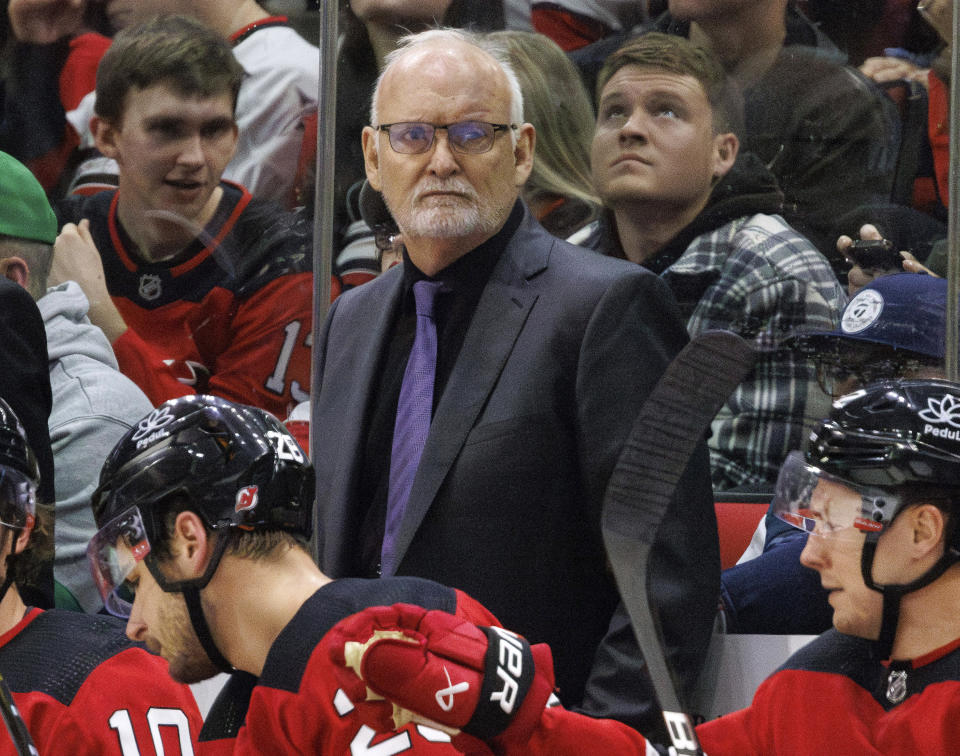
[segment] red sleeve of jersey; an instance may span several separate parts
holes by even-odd
[[[454,613],[459,617],[480,626],[491,626],[502,627],[502,625],[496,617],[484,606],[464,592],[458,589],[454,589],[456,596],[456,608]]]
[[[875,745],[878,733],[890,731],[877,720],[884,712],[868,691],[841,674],[789,669],[774,673],[759,686],[749,707],[698,725],[697,731],[704,753],[719,755],[762,756],[772,753],[820,754],[829,753],[833,756],[874,756],[901,751],[878,749]],[[901,752],[931,753],[939,749],[922,747],[917,740],[913,740],[916,750],[911,747]],[[932,721],[944,721],[934,714]],[[938,728],[924,728],[936,733]]]
[[[111,43],[111,38],[92,32],[79,35],[71,39],[69,53],[59,76],[59,91],[64,110],[69,111],[75,109],[84,97],[95,90],[96,82],[96,71],[100,60]]]
[[[450,736],[437,730],[419,725],[408,724],[398,731],[378,732],[366,725],[356,711],[357,707],[370,704],[352,702],[337,684],[336,676],[331,668],[328,634],[315,648],[296,690],[282,690],[262,685],[254,687],[244,724],[237,735],[234,756],[262,756],[266,754],[364,754],[388,756],[455,756],[460,752],[452,745]]]
[[[308,398],[310,385],[313,276],[307,272],[282,276],[272,281],[238,304],[228,331],[223,334],[222,345],[211,368],[208,392],[236,402],[262,407],[282,419],[294,406]],[[165,355],[135,332],[130,328],[113,343],[120,370],[136,382],[154,404],[194,392],[193,388],[178,378],[178,369],[184,366],[165,360]]]
[[[189,687],[174,682],[169,676],[166,662],[139,648],[129,648],[104,661],[88,676],[68,706],[37,693],[15,694],[16,698],[40,753],[93,753],[126,756],[131,754],[162,753],[172,756],[191,754],[195,751],[196,739],[202,725],[201,716]],[[159,738],[164,750],[153,747]]]
[[[551,3],[535,3],[531,10],[531,23],[535,31],[545,35],[552,40],[566,52],[577,50],[610,34],[610,30],[601,22],[584,15],[556,6]]]
[[[930,141],[934,167],[934,174],[941,201],[945,206],[948,202],[949,194],[949,129],[946,125],[948,121],[947,116],[950,98],[948,88],[938,76],[931,71],[928,75],[928,136]]]
[[[615,754],[619,756],[643,756],[656,753],[639,733],[621,722],[610,719],[597,719],[566,710],[558,706],[545,709],[538,726],[522,750],[522,754],[550,756],[581,756],[585,754]],[[512,753],[508,752],[505,756],[520,756],[521,750]]]
[[[162,352],[146,341],[132,328],[128,328],[112,345],[121,371],[135,382],[144,392],[155,406],[168,399],[194,393],[190,386],[179,381],[175,367],[166,363]]]

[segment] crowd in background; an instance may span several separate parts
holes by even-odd
[[[736,332],[755,349],[757,363],[724,404],[680,485],[676,510],[658,538],[658,566],[652,579],[672,661],[688,694],[695,684],[717,616],[729,632],[821,633],[832,624],[827,594],[803,553],[807,537],[769,513],[740,564],[720,574],[711,493],[772,500],[780,469],[838,397],[882,379],[943,377],[952,0],[502,0],[339,1],[333,217],[314,217],[318,119],[318,0],[8,0],[0,29],[0,298],[23,345],[5,337],[8,362],[41,375],[0,389],[22,421],[40,464],[41,496],[54,505],[54,546],[33,586],[37,604],[102,614],[104,597],[87,572],[87,544],[98,529],[88,505],[111,447],[132,432],[148,443],[165,421],[156,408],[177,397],[208,394],[268,411],[292,430],[317,467],[320,566],[333,578],[417,575],[467,590],[508,626],[553,646],[564,705],[660,734],[651,709],[617,693],[626,685],[646,690],[627,616],[606,566],[598,523],[604,488],[630,422],[663,368],[689,338],[716,329]],[[383,73],[408,66],[404,37],[438,27],[457,27],[512,68],[511,111],[505,122],[417,123],[418,90]],[[482,161],[508,138],[515,165],[486,182],[497,223],[461,250],[424,253],[423,239],[456,233],[417,226],[394,161],[444,151],[429,170],[439,186],[470,194],[456,155]],[[405,366],[419,347],[422,279],[440,283],[426,439],[417,450],[405,497],[424,502],[420,532],[407,534],[391,520]],[[333,229],[331,316],[314,324],[313,231],[317,224]],[[502,569],[488,576],[460,551],[486,550]],[[416,58],[427,80],[440,64]],[[482,246],[490,262],[459,257]]]

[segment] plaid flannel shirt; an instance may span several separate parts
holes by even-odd
[[[760,354],[755,368],[740,385],[712,422],[712,433],[709,443],[714,486],[717,490],[775,481],[781,464],[789,451],[800,448],[806,436],[803,428],[825,414],[830,400],[818,387],[813,362],[781,345],[785,338],[799,331],[834,329],[838,321],[847,297],[822,253],[777,215],[758,214],[738,218],[708,233],[695,237],[680,257],[662,273],[688,317],[687,326],[691,336],[710,329],[729,329],[752,341]]]

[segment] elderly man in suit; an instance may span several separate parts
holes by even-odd
[[[599,713],[618,713],[636,725],[657,727],[636,648],[594,657],[614,618],[618,595],[606,565],[600,530],[601,504],[607,480],[634,417],[666,365],[688,339],[670,292],[656,277],[623,261],[601,257],[553,238],[534,221],[518,196],[532,166],[535,132],[522,118],[522,95],[505,58],[464,32],[432,30],[407,38],[389,59],[374,94],[371,123],[361,134],[369,182],[383,193],[405,243],[404,263],[335,300],[318,341],[320,389],[313,412],[321,430],[312,456],[318,469],[319,545],[323,570],[332,576],[417,575],[461,588],[486,603],[505,625],[554,647],[561,698],[569,705],[580,704],[586,687],[601,690]],[[719,550],[704,446],[692,460],[673,508],[656,541],[652,581],[672,660],[688,685],[702,665],[716,604]],[[612,630],[621,641],[631,630],[620,621]]]

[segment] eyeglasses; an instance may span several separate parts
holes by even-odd
[[[854,349],[850,355],[827,354],[819,356],[816,360],[817,380],[820,387],[828,396],[837,397],[841,393],[888,379],[907,377],[914,375],[926,368],[937,368],[942,363],[935,358],[924,359],[903,354],[880,357],[873,354],[856,354]]]
[[[441,125],[422,122],[400,122],[379,125],[378,130],[388,132],[391,147],[395,152],[403,154],[420,154],[429,150],[433,144],[437,130],[446,130],[448,142],[452,150],[465,154],[483,154],[492,148],[497,132],[517,129],[516,124],[499,124],[477,121],[462,121],[456,123]]]

